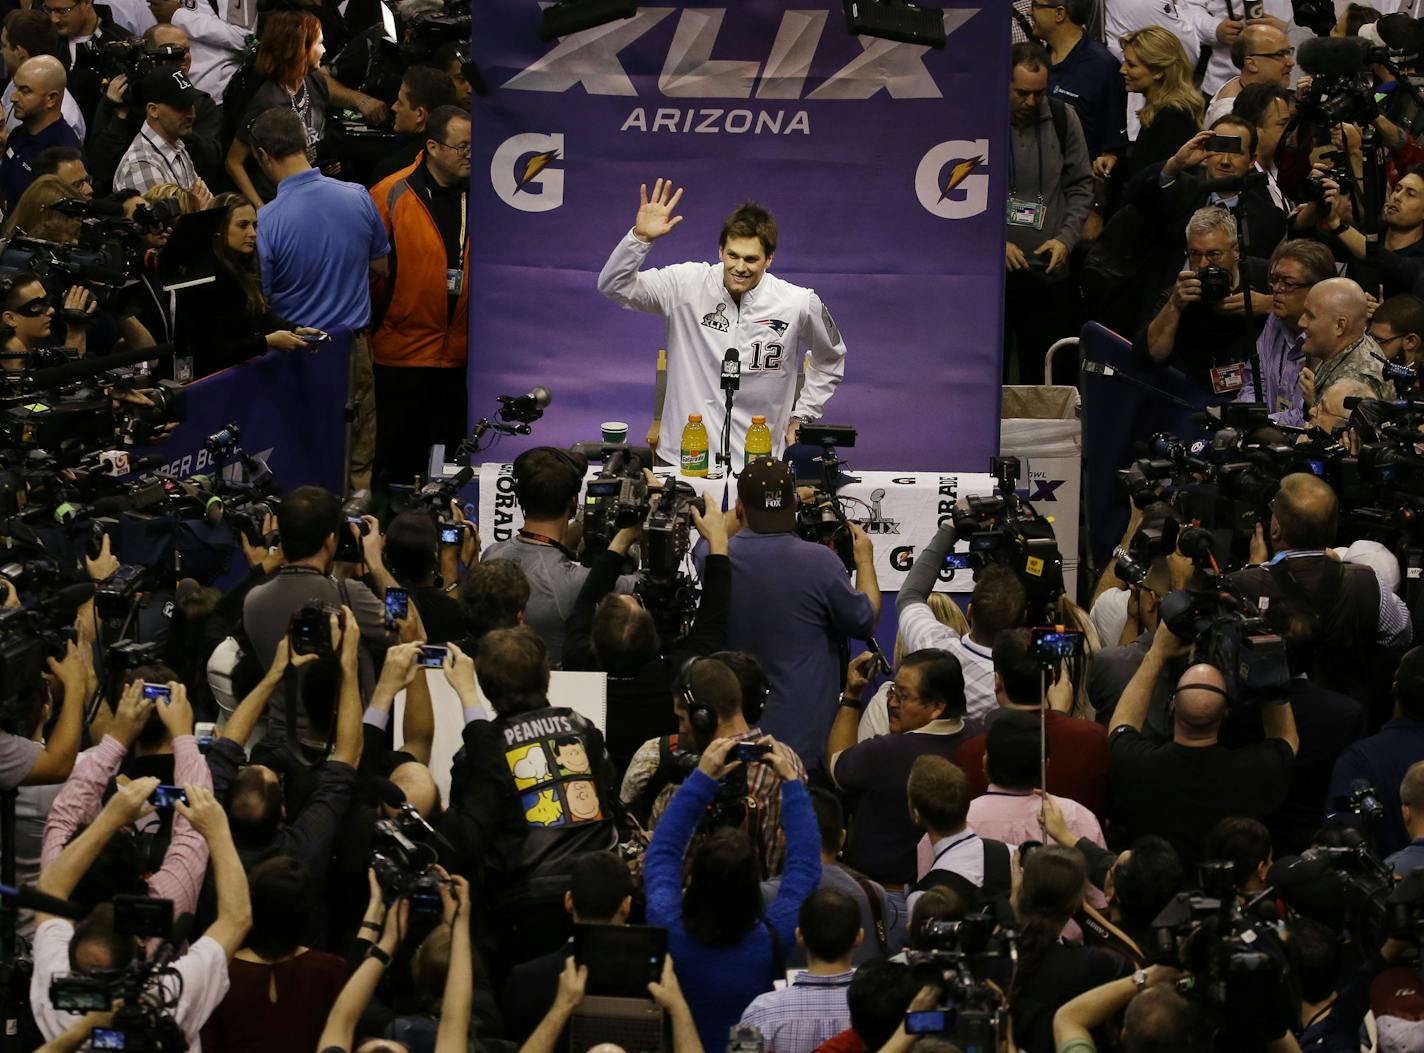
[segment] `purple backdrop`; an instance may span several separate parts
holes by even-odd
[[[525,0],[492,0],[475,6],[472,55],[494,90],[474,103],[471,420],[490,412],[495,396],[549,385],[555,402],[526,445],[596,439],[601,419],[625,419],[639,438],[651,419],[656,350],[664,345],[661,319],[619,309],[596,292],[596,274],[635,218],[639,184],[663,175],[685,187],[682,224],[655,246],[648,266],[715,258],[723,216],[747,197],[771,207],[781,230],[774,272],[817,290],[834,315],[848,348],[845,380],[827,408],[827,421],[857,425],[862,434],[852,462],[862,468],[981,470],[997,449],[1003,288],[1004,168],[989,146],[1006,142],[1009,20],[1002,12],[952,3],[944,11],[949,44],[943,51],[847,35],[839,0],[741,0],[721,8],[646,3],[634,17],[545,44],[538,39],[540,7]],[[960,163],[980,155],[987,160],[946,193]]]

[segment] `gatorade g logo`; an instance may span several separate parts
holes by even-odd
[[[921,205],[934,216],[947,219],[963,219],[981,214],[986,210],[989,185],[986,162],[989,155],[989,140],[980,139],[972,141],[954,140],[938,144],[929,150],[919,164],[915,176],[915,190]]]
[[[525,133],[506,140],[494,153],[490,170],[491,184],[502,201],[516,209],[527,212],[546,212],[560,207],[564,200],[564,170],[554,165],[563,161],[564,138],[562,134]]]

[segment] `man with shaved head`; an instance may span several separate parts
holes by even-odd
[[[1166,663],[1186,653],[1190,645],[1177,638],[1162,621],[1143,662],[1123,692],[1110,721],[1109,782],[1113,798],[1109,809],[1114,843],[1123,847],[1149,832],[1168,838],[1188,867],[1200,858],[1203,837],[1218,820],[1228,816],[1268,817],[1286,801],[1293,759],[1299,744],[1293,712],[1284,699],[1259,705],[1265,740],[1229,750],[1218,742],[1219,730],[1231,703],[1222,671],[1206,663],[1191,664],[1179,678],[1168,704],[1172,733],[1171,741],[1152,741],[1143,731],[1154,685]]]
[[[1366,566],[1340,562],[1327,551],[1337,538],[1338,498],[1330,485],[1308,472],[1286,475],[1271,505],[1270,523],[1260,528],[1250,556],[1253,565],[1232,575],[1231,580],[1247,597],[1256,601],[1273,627],[1310,655],[1309,668],[1291,670],[1366,703],[1374,688],[1377,646],[1403,646],[1412,639],[1411,616],[1403,600]],[[1341,383],[1337,381],[1326,392],[1331,396]]]
[[[40,153],[47,148],[60,146],[78,149],[82,146],[72,128],[63,120],[61,111],[67,80],[65,69],[59,60],[49,55],[40,55],[28,59],[19,66],[13,77],[14,92],[11,102],[13,114],[21,124],[10,136],[0,166],[0,188],[6,213],[13,210],[20,197],[34,180],[33,167]]]
[[[1307,411],[1318,399],[1318,394],[1338,380],[1357,379],[1369,385],[1377,398],[1393,398],[1393,385],[1383,378],[1380,346],[1367,333],[1368,303],[1363,289],[1353,280],[1338,277],[1319,282],[1307,295],[1299,324],[1304,336],[1302,348],[1310,363],[1301,371],[1300,384]]]

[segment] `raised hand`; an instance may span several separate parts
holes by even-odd
[[[660,178],[655,181],[651,199],[645,183],[640,185],[640,206],[635,220],[634,233],[640,240],[650,243],[667,234],[682,220],[682,216],[673,214],[683,193],[682,187],[675,190],[671,181]]]

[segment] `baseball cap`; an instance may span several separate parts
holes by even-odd
[[[738,479],[738,497],[742,504],[748,524],[752,530],[761,533],[791,532],[795,526],[795,484],[789,465],[784,462],[767,459],[757,459],[750,462],[743,470]]]
[[[142,79],[140,97],[147,103],[161,103],[180,109],[195,105],[201,94],[191,83],[181,69],[153,69]]]
[[[1401,581],[1401,574],[1398,559],[1384,546],[1378,542],[1366,540],[1358,540],[1346,548],[1337,548],[1332,551],[1343,561],[1368,566],[1374,571],[1382,586],[1397,592]]]

